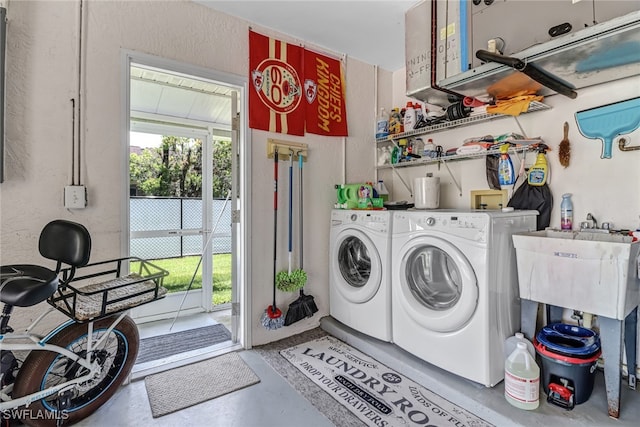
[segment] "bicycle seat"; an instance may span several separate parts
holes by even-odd
[[[0,267],[0,301],[12,306],[26,307],[37,304],[52,296],[60,284],[59,274],[64,264],[72,268],[65,277],[66,283],[70,281],[75,273],[76,267],[82,267],[88,263],[91,249],[91,239],[88,231],[83,225],[65,220],[53,220],[42,229],[39,240],[39,252],[45,258],[57,261],[55,270],[36,265],[20,264],[4,266]]]
[[[25,307],[34,305],[45,300],[53,294],[57,288],[59,283],[57,274],[53,271],[44,267],[33,265],[10,265],[0,267],[0,301],[13,306]]]

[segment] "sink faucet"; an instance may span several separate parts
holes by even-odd
[[[601,228],[598,228],[598,223],[595,217],[591,213],[587,213],[587,221],[581,222],[580,227],[580,231],[585,231],[603,233],[611,233],[611,223],[607,222],[601,223]]]

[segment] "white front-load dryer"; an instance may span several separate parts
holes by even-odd
[[[355,210],[337,210],[332,210],[330,237],[330,313],[335,319],[360,332],[387,342],[391,341],[390,234],[391,230],[391,214],[387,211]]]
[[[521,328],[515,256],[511,236],[515,232],[535,230],[537,211],[518,211],[506,213],[499,211],[469,211],[435,210],[396,212],[393,218],[392,249],[392,319],[394,343],[416,356],[443,369],[486,386],[494,386],[504,378],[503,342]]]

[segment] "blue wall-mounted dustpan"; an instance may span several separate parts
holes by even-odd
[[[593,108],[575,113],[576,120],[579,131],[584,137],[592,139],[601,139],[603,142],[603,149],[601,158],[611,158],[613,139],[619,135],[628,134],[634,131],[640,127],[640,97]]]

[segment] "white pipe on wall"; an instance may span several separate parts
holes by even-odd
[[[377,131],[377,127],[378,101],[378,66],[374,64],[373,68],[374,74],[374,116],[374,122],[376,127],[374,129],[374,136]],[[378,182],[378,170],[376,166],[374,169],[374,184]],[[377,144],[376,146],[376,150],[374,153],[374,159],[375,161],[374,163],[377,167]]]
[[[341,137],[342,159],[342,165],[341,169],[342,173],[341,182],[344,186],[346,183],[346,172],[347,164],[346,153],[347,155],[346,148],[346,137]],[[347,69],[347,58],[346,54],[342,54],[342,61],[344,65],[344,71],[345,79],[346,81]]]

